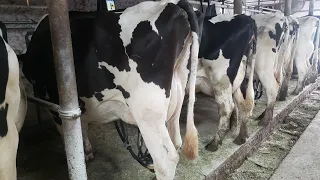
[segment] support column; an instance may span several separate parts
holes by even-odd
[[[48,7],[50,27],[54,59],[59,96],[59,106],[60,104],[59,114],[62,120],[63,134],[68,167],[69,177],[70,180],[87,180],[87,176],[84,156],[81,125],[80,118],[81,112],[78,103],[78,98],[75,75],[73,55],[70,28],[67,0],[51,0]]]
[[[234,0],[234,14],[242,14],[242,0]]]
[[[287,16],[291,15],[291,8],[292,0],[285,0],[284,15]]]
[[[312,16],[314,12],[314,6],[315,0],[310,0],[309,3],[309,16]]]

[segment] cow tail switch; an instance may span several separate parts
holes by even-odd
[[[198,155],[198,133],[194,123],[194,113],[195,91],[195,86],[196,76],[198,61],[198,54],[199,46],[198,37],[196,33],[192,31],[192,42],[193,40],[191,47],[191,64],[189,80],[189,90],[190,90],[189,94],[188,111],[187,116],[186,133],[184,141],[183,150],[184,153],[187,158],[191,159],[195,159]]]

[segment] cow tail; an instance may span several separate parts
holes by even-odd
[[[202,13],[198,12],[198,14],[195,13],[192,6],[185,0],[180,0],[177,5],[187,12],[188,18],[189,23],[191,28],[192,41],[190,57],[191,63],[189,78],[188,87],[189,85],[189,95],[188,108],[186,128],[186,134],[184,140],[183,151],[185,155],[188,159],[195,159],[198,155],[198,132],[195,126],[194,121],[194,114],[195,92],[195,87],[198,62],[199,42],[200,44],[199,35],[201,38],[199,24],[202,25],[204,17]]]

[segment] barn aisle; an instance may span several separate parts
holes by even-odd
[[[315,180],[319,179],[320,175],[320,132],[320,110],[314,119],[304,132],[300,137],[289,153],[284,159],[273,175],[271,176],[270,180],[284,180],[288,179],[293,180],[302,180],[300,179],[309,180]]]

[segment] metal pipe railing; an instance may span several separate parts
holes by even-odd
[[[228,4],[222,5],[217,2],[213,1],[211,1],[214,5],[215,3],[216,8],[217,7],[228,9],[233,9],[233,5],[232,4]],[[262,13],[266,13],[264,14],[269,13],[271,12],[266,12],[261,10],[249,9],[247,7],[246,11],[253,12]],[[192,4],[200,4],[200,2],[191,0],[188,1]],[[267,8],[264,9],[267,10]],[[273,10],[276,11],[278,10]]]
[[[81,111],[78,104],[78,99],[73,56],[72,45],[67,0],[51,0],[48,6],[51,37],[56,73],[57,83],[59,95],[59,102],[60,108],[58,111],[62,120],[63,134],[66,155],[69,175],[69,180],[87,180],[87,176],[84,155],[83,143],[81,125],[80,119]]]
[[[37,105],[39,105],[44,108],[46,108],[55,112],[59,112],[60,108],[60,106],[56,104],[46,101],[43,100],[35,97],[29,96],[27,96],[27,99],[28,101]]]

